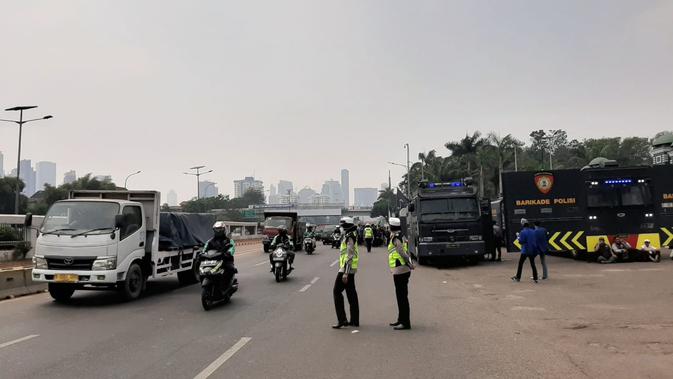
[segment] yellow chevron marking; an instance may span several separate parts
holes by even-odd
[[[646,239],[650,240],[651,244],[653,247],[658,249],[661,247],[660,242],[660,234],[658,233],[644,233],[638,235],[638,238],[635,246],[632,247],[639,249],[643,246]]]
[[[521,250],[521,245],[518,239],[516,239],[513,244],[520,250]]]
[[[569,231],[561,238],[560,242],[569,250],[573,250],[573,247],[569,244],[566,242],[567,238],[571,236],[573,232]]]
[[[575,237],[571,240],[580,250],[586,250],[586,248],[578,241],[580,237],[584,232],[583,231],[579,231]]]
[[[673,233],[670,232],[667,228],[663,227],[661,227],[661,229],[668,237],[664,243],[663,242],[663,246],[670,246],[671,242],[673,242]]]
[[[587,251],[590,252],[594,252],[599,239],[600,237],[604,238],[605,242],[609,244],[609,240],[607,235],[595,235],[591,236],[587,235],[586,238]]]
[[[559,236],[561,232],[555,232],[549,240],[549,244],[553,247],[554,247],[556,251],[561,251],[562,249],[561,247],[556,244],[555,239]]]

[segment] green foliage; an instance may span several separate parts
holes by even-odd
[[[41,199],[37,201],[30,203],[27,208],[31,213],[38,215],[44,215],[52,204],[56,201],[66,199],[70,190],[113,190],[117,189],[116,185],[110,181],[100,181],[92,177],[92,173],[90,173],[81,177],[72,183],[66,184],[56,187],[46,184],[45,185]]]
[[[20,241],[22,242],[17,243],[15,247],[14,248],[14,254],[13,259],[16,260],[21,260],[25,259],[27,254],[30,250],[30,242],[24,241]]]
[[[4,177],[0,179],[0,214],[13,214],[15,210],[15,199],[17,179],[13,177]],[[27,202],[26,196],[20,194],[20,202],[19,213],[25,213]],[[22,180],[18,180],[21,192],[25,186]]]
[[[6,225],[0,225],[0,241],[7,242],[18,241],[23,240],[23,239],[19,232],[15,229],[10,226]]]
[[[390,212],[391,214],[397,211],[396,207],[395,209],[397,197],[392,189],[388,188],[379,192],[379,196],[377,200],[374,204],[370,215],[372,218],[382,216],[387,218]]]
[[[182,203],[181,205],[183,212],[196,213],[203,213],[218,209],[223,211],[228,220],[235,221],[244,220],[239,210],[247,208],[251,205],[257,205],[264,204],[265,200],[263,192],[251,189],[244,193],[242,197],[230,199],[228,196],[219,195],[215,197],[211,197],[198,199],[193,199]]]
[[[528,145],[510,135],[501,136],[494,133],[488,133],[485,139],[478,131],[459,140],[444,143],[450,154],[445,157],[439,156],[435,150],[419,154],[419,161],[410,166],[411,186],[412,194],[416,192],[420,178],[430,181],[449,181],[471,176],[483,195],[492,199],[496,199],[501,192],[500,172],[513,171],[515,167],[514,156],[515,148],[518,169],[522,171],[550,170],[550,152],[553,169],[562,169],[581,168],[598,156],[616,160],[622,166],[651,165],[650,144],[648,138],[634,137],[623,138],[617,137],[579,140],[569,140],[566,131],[559,129],[546,131],[541,129],[533,131],[529,134],[530,140]],[[371,215],[387,215],[388,204],[380,196]],[[399,187],[405,193],[408,179],[405,174]]]

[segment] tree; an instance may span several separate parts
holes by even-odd
[[[44,215],[49,208],[54,202],[65,199],[67,198],[70,191],[75,190],[113,190],[117,189],[116,185],[112,182],[107,180],[101,181],[95,178],[92,178],[92,174],[90,173],[79,178],[74,182],[55,187],[48,184],[42,189],[43,193],[41,199],[35,202],[32,202],[28,207],[28,209],[31,213],[39,215]]]
[[[449,142],[445,143],[445,147],[451,152],[452,156],[456,156],[461,162],[466,164],[467,171],[467,175],[472,175],[472,166],[475,161],[477,153],[480,148],[488,143],[487,139],[482,138],[480,132],[476,131],[471,136],[466,134],[466,136],[457,142]]]
[[[557,151],[559,149],[566,146],[568,142],[567,139],[567,133],[559,128],[555,130],[549,130],[549,133],[545,135],[547,148],[550,158],[550,170],[553,169],[553,165],[552,161],[553,157]]]
[[[513,150],[518,147],[515,140],[510,133],[506,135],[507,136],[502,137],[495,133],[492,132],[488,134],[488,138],[494,147],[495,147],[498,159],[498,190],[499,194],[502,194],[502,172],[504,169],[505,162],[509,157],[513,155]]]
[[[374,203],[370,217],[375,217],[382,216],[387,218],[389,214],[395,212],[395,202],[397,197],[394,191],[390,188],[387,188],[379,192],[378,200]]]
[[[25,185],[23,181],[14,177],[5,177],[0,179],[0,214],[13,214],[15,211],[15,202],[17,179],[18,181],[20,191],[23,191]],[[19,213],[25,213],[27,201],[26,196],[20,194],[19,203]]]

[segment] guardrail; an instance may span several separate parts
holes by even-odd
[[[20,268],[16,269],[12,269],[0,270],[0,300],[33,293],[41,292],[47,290],[47,285],[44,283],[34,283],[32,280],[32,268]]]

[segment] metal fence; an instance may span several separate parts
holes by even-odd
[[[0,223],[0,249],[8,249],[16,247],[20,243],[30,240],[29,232],[29,228],[27,228],[22,224],[18,224]]]

